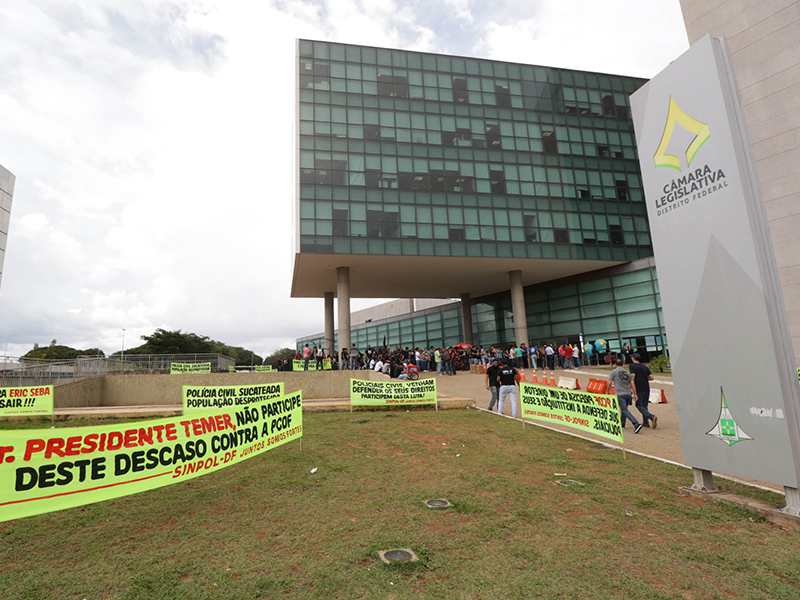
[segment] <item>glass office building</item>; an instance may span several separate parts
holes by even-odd
[[[347,270],[347,293],[355,297],[462,297],[473,326],[462,312],[458,330],[440,314],[442,341],[472,336],[476,343],[502,343],[522,334],[508,332],[505,304],[511,303],[509,273],[519,272],[516,284],[525,288],[526,322],[531,338],[577,334],[600,329],[598,318],[610,326],[613,315],[602,311],[620,311],[613,297],[606,308],[591,309],[589,299],[610,288],[583,282],[588,304],[567,305],[542,290],[552,283],[649,258],[652,252],[628,98],[645,80],[629,77],[475,59],[303,40],[297,42],[296,245],[293,297],[342,297],[337,271]],[[655,288],[643,308],[653,317],[642,321],[652,336],[662,335]],[[412,342],[421,330],[419,315],[409,322]],[[353,344],[373,336],[361,327],[353,331]],[[611,327],[616,335],[628,330],[625,319]],[[653,285],[652,266],[641,268]]]

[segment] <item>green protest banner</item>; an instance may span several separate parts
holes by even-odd
[[[196,418],[180,417],[101,426],[37,430],[4,431],[0,443],[0,522],[92,503],[128,495],[188,480],[237,463],[296,439],[302,439],[302,393],[297,393],[215,413],[198,414]]]
[[[53,397],[53,385],[48,386],[14,387],[0,388],[0,417],[52,415],[54,406]]]
[[[212,370],[211,362],[199,363],[181,363],[171,362],[170,374],[199,373],[210,374]]]
[[[437,404],[436,380],[431,378],[412,381],[370,381],[351,379],[351,389],[350,398],[351,406],[380,406]]]
[[[298,360],[294,359],[293,362],[293,371],[301,371],[305,370],[304,368],[305,360],[303,359]],[[309,371],[316,371],[316,359],[312,358],[309,359],[308,368]],[[331,370],[331,359],[326,357],[323,361],[323,370]]]
[[[270,384],[227,386],[183,386],[183,413],[216,411],[255,403],[284,395],[284,382]]]
[[[235,373],[237,372],[234,366],[228,366],[228,372],[231,373]]]
[[[618,441],[623,443],[623,436],[620,424],[620,415],[616,396],[592,394],[578,390],[574,391],[542,386],[520,382],[521,394],[522,418],[563,424],[583,431]]]
[[[255,372],[273,372],[273,367],[270,365],[259,365],[255,366]]]

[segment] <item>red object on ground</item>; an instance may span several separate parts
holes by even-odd
[[[598,394],[606,394],[607,392],[608,383],[606,380],[591,378],[587,387],[586,391],[591,393]]]

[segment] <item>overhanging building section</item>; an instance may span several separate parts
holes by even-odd
[[[336,268],[343,266],[350,267],[350,292],[352,297],[368,298],[375,297],[408,297],[441,298],[456,297],[465,292],[480,296],[500,292],[509,289],[509,270],[521,270],[525,286],[599,269],[620,263],[611,261],[493,258],[476,259],[468,257],[387,256],[346,256],[311,254],[299,254],[296,258],[292,293],[293,297],[323,297],[324,293],[336,289]]]
[[[331,315],[333,298],[338,297],[342,347],[350,344],[349,297],[417,297],[469,299],[511,293],[515,342],[527,338],[526,294],[536,286],[648,258],[652,251],[627,97],[645,82],[636,78],[493,61],[303,40],[297,42],[296,187],[296,242],[292,297],[326,297],[326,315]],[[468,342],[477,332],[463,331]],[[332,334],[324,345],[333,348]]]

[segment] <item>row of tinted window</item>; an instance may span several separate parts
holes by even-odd
[[[604,74],[565,70],[545,67],[449,56],[417,53],[412,52],[299,40],[299,56],[307,58],[392,67],[444,72],[485,77],[495,77],[529,81],[549,82],[593,88],[605,88],[623,92],[632,93],[642,84],[643,80]]]

